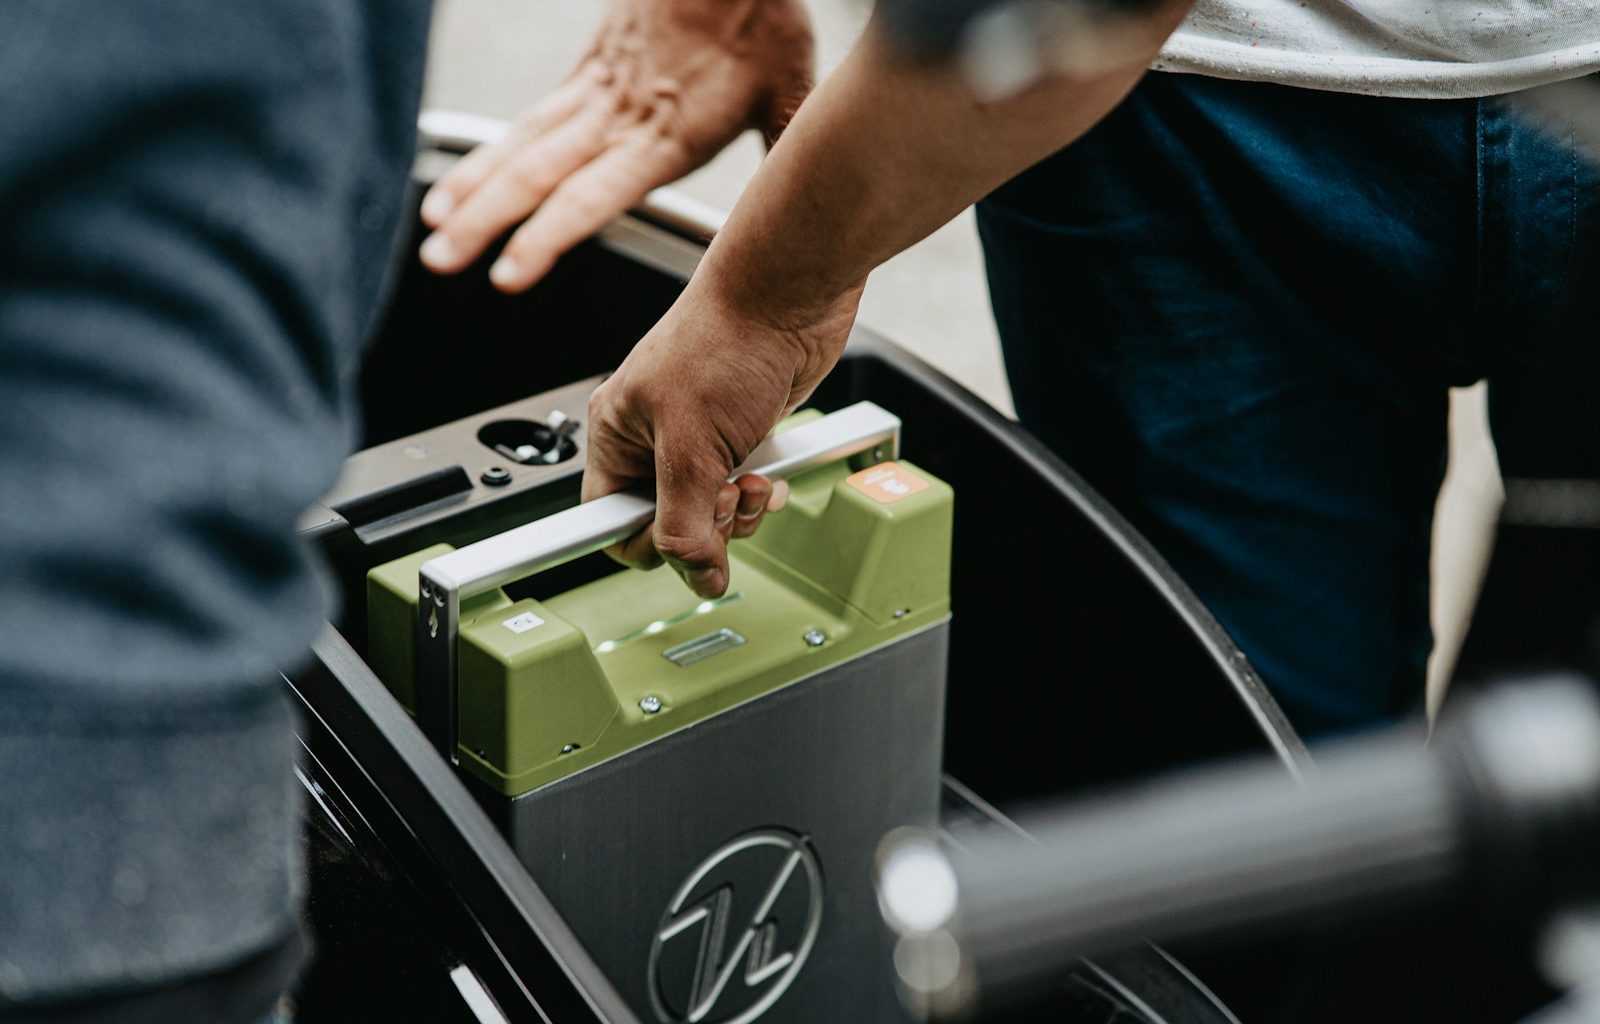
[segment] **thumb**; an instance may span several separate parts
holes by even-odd
[[[659,443],[656,452],[657,476],[657,513],[654,528],[654,547],[698,595],[704,598],[720,597],[728,587],[727,541],[739,499],[739,488],[725,480],[729,471],[714,459],[683,460],[674,458],[668,445]]]

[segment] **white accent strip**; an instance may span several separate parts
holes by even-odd
[[[480,1024],[509,1024],[508,1019],[493,1000],[476,975],[467,965],[461,964],[450,971],[450,977],[465,1002]]]

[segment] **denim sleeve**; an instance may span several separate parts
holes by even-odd
[[[293,930],[299,851],[290,718],[276,673],[297,661],[329,609],[328,590],[292,529],[298,513],[331,485],[350,442],[355,362],[385,278],[412,155],[428,10],[427,0],[10,0],[0,5],[0,987],[0,1007],[155,985],[227,966],[282,940]]]

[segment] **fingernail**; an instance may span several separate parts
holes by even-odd
[[[501,257],[492,266],[489,274],[491,282],[498,286],[507,287],[520,283],[521,277],[521,269],[514,259],[507,257]]]
[[[431,267],[442,268],[453,266],[456,262],[457,252],[453,243],[447,236],[436,233],[429,236],[419,249],[419,256],[423,263]]]
[[[726,526],[735,518],[735,514],[732,510],[724,514],[720,514],[715,517],[714,524],[719,528]]]
[[[778,512],[784,508],[790,496],[790,487],[788,482],[780,480],[774,483],[772,494],[767,505],[767,512]]]
[[[431,225],[436,225],[446,219],[453,210],[455,203],[451,195],[439,189],[429,191],[423,202],[420,210],[423,221]]]

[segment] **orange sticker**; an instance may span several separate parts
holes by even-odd
[[[930,486],[929,482],[898,463],[886,462],[867,468],[848,477],[846,483],[877,502],[886,504],[895,502],[925,490]]]

